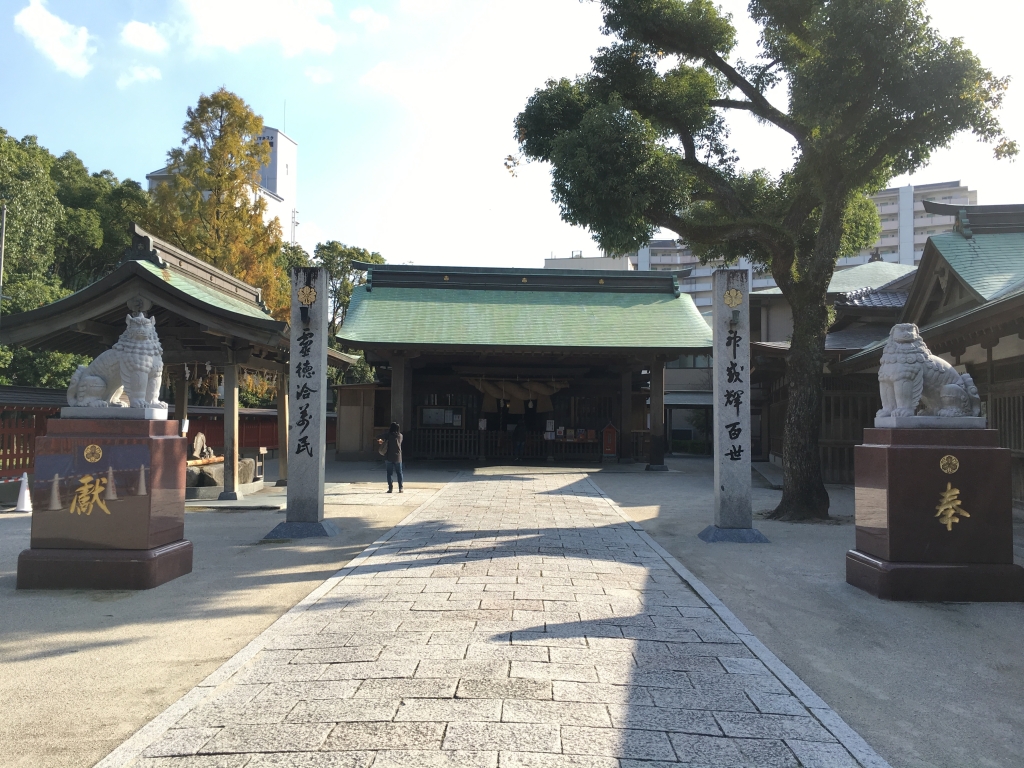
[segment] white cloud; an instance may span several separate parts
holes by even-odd
[[[334,78],[333,73],[327,68],[319,66],[310,66],[305,69],[304,73],[309,80],[316,84],[326,84],[332,82]]]
[[[353,10],[350,14],[351,21],[364,25],[369,32],[374,33],[380,32],[386,30],[390,25],[390,21],[387,16],[379,13],[368,7],[360,7]]]
[[[451,0],[400,0],[399,5],[399,9],[400,13],[421,16],[426,16],[433,15],[445,12],[451,8]]]
[[[117,87],[122,90],[135,83],[138,83],[161,79],[161,72],[156,66],[140,66],[136,65],[131,67],[127,72],[121,74],[117,81]]]
[[[325,21],[333,16],[333,4],[328,0],[180,0],[190,18],[190,32],[193,45],[197,50],[222,48],[234,54],[249,46],[264,45],[269,42],[279,44],[284,56],[289,57],[308,51],[331,53],[338,42],[339,34]]]
[[[90,37],[86,27],[77,27],[46,10],[43,0],[30,0],[29,5],[22,9],[14,18],[15,28],[32,41],[37,50],[52,61],[58,69],[74,77],[84,77],[91,69],[90,57],[95,53],[95,48],[89,45]]]
[[[121,41],[126,45],[145,51],[153,53],[164,53],[169,47],[168,42],[155,26],[133,20],[126,24],[121,33]]]

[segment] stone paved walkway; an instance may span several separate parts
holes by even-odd
[[[150,768],[430,768],[659,768],[680,763],[693,767],[886,766],[870,748],[744,629],[709,592],[661,550],[614,506],[584,474],[538,474],[457,477],[398,528],[270,628],[238,656],[99,765]]]

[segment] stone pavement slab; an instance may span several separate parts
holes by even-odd
[[[495,768],[657,768],[681,763],[692,766],[886,766],[885,762],[745,629],[709,591],[612,504],[586,475],[528,471],[518,474],[461,475],[282,618],[212,676],[98,765],[102,768],[129,766],[259,768],[263,766],[487,766]]]

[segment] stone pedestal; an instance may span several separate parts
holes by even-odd
[[[856,514],[856,549],[847,553],[847,582],[884,599],[900,600],[953,601],[1024,601],[1024,568],[1013,565],[1010,452],[998,447],[998,431],[982,429],[865,429],[863,445],[855,446]]]
[[[186,439],[178,435],[177,422],[164,420],[56,419],[49,421],[47,435],[36,440],[35,476],[31,490],[33,503],[31,548],[20,553],[17,588],[148,589],[192,571],[192,544],[184,539],[184,510]]]

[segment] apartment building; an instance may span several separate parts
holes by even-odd
[[[659,271],[670,271],[676,273],[681,291],[690,294],[698,308],[710,308],[712,304],[711,289],[711,274],[723,264],[714,262],[702,265],[689,247],[675,240],[660,239],[651,241],[637,252],[621,256],[550,258],[545,260],[545,269],[589,269]],[[752,290],[776,286],[769,273],[752,267],[746,259],[740,259],[734,268],[746,268],[752,272]]]
[[[977,192],[957,181],[889,188],[880,191],[871,197],[877,208],[881,222],[881,235],[873,246],[852,257],[841,259],[837,265],[840,269],[876,260],[880,260],[914,266],[920,262],[928,237],[953,231],[955,216],[933,214],[924,210],[924,201],[966,206],[977,206]]]
[[[297,194],[297,143],[280,130],[266,126],[257,141],[269,144],[271,150],[269,163],[261,167],[260,187],[257,194],[266,200],[265,220],[278,218],[284,239],[293,244],[296,240],[297,214],[296,206]],[[147,175],[148,190],[152,192],[157,186],[170,180],[174,172],[168,165]]]

